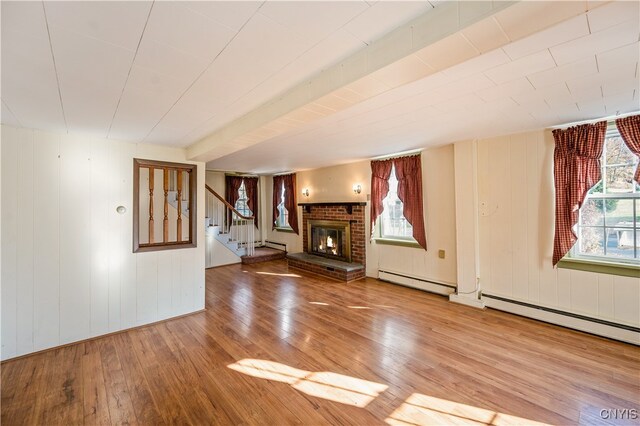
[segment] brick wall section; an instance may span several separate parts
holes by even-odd
[[[303,210],[302,230],[303,234],[303,248],[304,252],[308,252],[307,246],[308,238],[307,224],[309,220],[326,220],[349,221],[351,229],[351,252],[352,262],[361,264],[365,267],[361,270],[347,273],[343,271],[329,271],[324,267],[295,260],[289,259],[290,266],[328,276],[344,281],[351,281],[357,279],[362,278],[366,275],[366,246],[365,223],[365,206],[352,206],[352,213],[348,214],[346,206],[319,206],[309,206],[309,213]]]

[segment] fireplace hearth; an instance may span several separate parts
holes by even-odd
[[[350,223],[347,221],[321,220],[307,220],[308,236],[309,234],[307,252],[316,255],[347,262],[351,262],[351,234]]]

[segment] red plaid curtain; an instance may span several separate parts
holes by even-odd
[[[283,176],[279,175],[273,177],[273,184],[272,207],[272,229],[275,229],[276,225],[276,221],[279,215],[278,208],[282,195],[282,188]]]
[[[235,208],[235,204],[239,198],[239,194],[238,192],[243,180],[243,177],[226,175],[225,180],[225,199],[229,204]],[[227,222],[230,226],[232,222],[232,212],[230,209],[227,213]]]
[[[640,115],[636,115],[634,116],[630,116],[625,118],[617,119],[616,122],[617,127],[624,141],[629,148],[635,155],[640,157]],[[640,185],[640,163],[637,167],[634,178]]]
[[[605,120],[594,124],[588,124],[577,126],[562,130],[554,130],[553,135],[555,140],[554,163],[555,198],[556,204],[555,229],[553,259],[554,266],[566,255],[578,239],[572,228],[577,224],[579,210],[589,189],[599,182],[601,178],[600,159],[602,155],[607,124]]]
[[[253,212],[254,221],[257,228],[259,228],[258,223],[258,177],[245,177],[244,180],[245,187],[247,198],[247,205],[249,209]]]
[[[387,160],[371,161],[371,168],[372,172],[371,183],[371,212],[370,216],[371,224],[371,232],[373,233],[376,219],[382,214],[384,209],[383,200],[387,195],[389,191],[389,177],[390,177],[393,164],[393,160],[389,159]]]
[[[398,181],[398,197],[403,203],[403,215],[413,228],[413,238],[427,251],[427,246],[424,222],[423,205],[422,175],[421,168],[421,155],[403,157],[394,159],[395,170]]]
[[[298,212],[296,200],[296,192],[297,194],[296,185],[296,173],[282,176],[284,184],[285,190],[285,199],[284,201],[285,207],[289,213],[288,218],[289,225],[296,234],[299,234],[298,225]]]

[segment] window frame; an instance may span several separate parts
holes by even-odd
[[[416,248],[422,248],[413,236],[389,235],[385,235],[383,232],[383,224],[385,213],[389,214],[390,212],[384,202],[389,197],[392,192],[397,193],[397,179],[395,175],[395,165],[393,165],[391,171],[388,182],[395,178],[396,182],[396,187],[394,192],[390,186],[389,191],[383,200],[383,210],[376,220],[373,240],[377,243],[385,245],[392,245]],[[411,224],[410,225],[402,212],[401,217],[407,224],[413,228]],[[403,205],[401,201],[399,202]]]
[[[133,253],[189,248],[193,248],[197,247],[197,228],[198,224],[197,211],[197,164],[177,163],[145,159],[133,158],[133,233],[132,237]],[[188,192],[189,196],[188,211],[190,212],[189,221],[189,238],[184,241],[178,241],[150,243],[140,243],[140,168],[150,168],[159,169],[180,170],[187,173],[189,177],[188,184]],[[164,197],[163,189],[158,187],[161,192]]]
[[[557,265],[561,268],[582,270],[616,275],[640,277],[640,250],[638,236],[640,229],[640,222],[637,218],[640,210],[640,185],[632,180],[632,192],[606,193],[607,168],[619,166],[622,164],[607,164],[607,141],[612,138],[621,137],[614,122],[610,122],[605,137],[602,158],[602,193],[587,194],[578,217],[578,222],[574,229],[578,239],[567,255]],[[627,229],[631,231],[634,239],[633,258],[606,256],[608,238],[611,231],[615,232],[616,229]],[[632,200],[632,226],[620,226],[607,224],[607,208],[605,204],[607,200]],[[592,228],[602,230],[604,237],[603,255],[594,255],[579,253],[581,230],[585,228]],[[602,211],[602,224],[590,225],[582,225],[583,217],[582,210],[589,200],[601,200],[603,204]],[[637,168],[640,159],[635,162]]]

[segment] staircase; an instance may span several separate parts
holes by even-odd
[[[255,218],[244,216],[239,212],[221,196],[210,187],[205,184],[206,192],[205,232],[207,237],[212,237],[237,257],[236,261],[226,263],[237,263],[242,256],[253,256],[255,252]],[[213,266],[211,263],[212,253],[207,253],[207,267]],[[207,251],[213,250],[208,243],[207,245]]]

